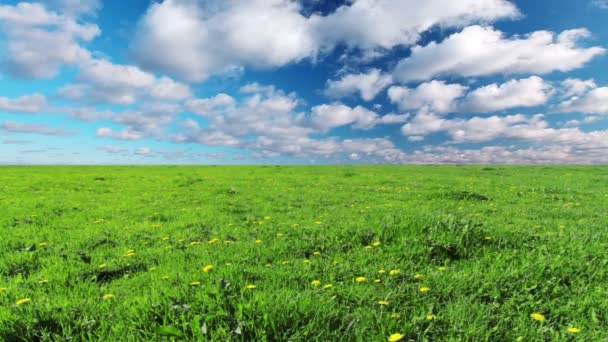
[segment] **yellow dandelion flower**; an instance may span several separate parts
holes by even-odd
[[[310,260],[309,259],[305,259],[304,261],[303,259],[303,263],[310,263]]]
[[[161,240],[165,241],[169,240],[169,237],[167,236],[165,236],[161,238],[163,239]]]
[[[360,276],[355,279],[356,281],[362,283],[360,282],[365,282],[367,280],[366,277]]]
[[[317,251],[313,252],[313,255],[319,255],[322,253],[320,251]]]
[[[315,221],[314,223],[318,225],[322,224],[322,222],[320,221]]]
[[[529,316],[532,318],[538,321],[545,321],[546,319],[546,318],[543,314],[539,313],[533,313]]]
[[[319,286],[321,285],[321,281],[319,280],[314,280],[310,283],[314,286]]]
[[[390,335],[388,339],[388,342],[394,342],[402,340],[405,336],[403,334],[397,333],[393,333],[395,334]]]
[[[148,269],[148,270],[152,272],[157,270],[157,267],[153,267],[155,266],[151,267]]]
[[[197,245],[201,245],[203,243],[199,241],[193,241],[189,243],[191,244],[189,245],[193,245],[193,246]]]
[[[201,282],[197,281],[193,281],[195,282],[191,282],[190,285],[193,286],[200,286],[201,284]]]
[[[380,283],[381,281],[381,279],[374,279],[375,284],[376,283]]]
[[[16,305],[22,305],[27,303],[31,301],[31,299],[29,298],[25,298],[21,299],[17,301],[16,300]]]
[[[45,242],[43,242],[39,244],[39,247],[46,247],[47,245],[47,243]]]
[[[370,245],[368,245],[363,248],[365,249],[370,249],[374,248]]]
[[[289,261],[283,261],[282,264],[284,265],[289,263]]]
[[[259,243],[258,244],[263,242],[263,241],[259,239],[255,241],[255,243]]]
[[[324,289],[328,289],[333,287],[333,285],[331,284],[327,284],[323,286]]]
[[[391,318],[396,319],[400,318],[402,316],[398,313],[392,313],[391,316]]]
[[[384,305],[383,306],[389,305],[389,302],[384,300],[383,300],[376,302],[380,305]]]
[[[48,279],[44,279],[37,282],[40,284],[46,284],[50,281]]]
[[[377,241],[372,244],[374,245],[372,246],[377,247],[381,245],[381,242],[379,241]]]
[[[492,240],[492,237],[490,236],[485,236],[484,239],[487,240]]]
[[[282,233],[277,233],[276,236],[278,237],[282,237],[285,235]]]
[[[209,244],[214,244],[221,241],[220,240],[219,238],[214,238],[208,241]]]
[[[426,319],[430,321],[435,320],[437,319],[436,315],[430,314],[431,315],[427,315],[426,318]]]
[[[97,267],[102,268],[106,268],[107,266],[107,264],[105,263],[101,264]]]
[[[169,276],[165,275],[163,277],[162,275],[162,280],[168,280],[169,278]]]
[[[133,253],[136,251],[132,249],[130,249],[125,253],[130,254],[128,253]]]
[[[106,294],[102,296],[103,300],[107,300],[111,299],[115,297],[113,294]]]
[[[575,327],[571,327],[567,328],[567,330],[569,333],[577,334],[575,333],[580,333],[581,331],[581,329]]]
[[[205,272],[209,272],[213,270],[214,268],[214,266],[212,265],[207,265],[203,267],[203,271]]]
[[[389,271],[389,275],[396,275],[400,274],[400,270],[397,269],[393,269]]]
[[[386,270],[385,269],[381,269],[377,272],[381,274],[387,273],[386,272]]]
[[[417,274],[413,277],[416,279],[423,279],[425,276],[422,274]]]
[[[135,255],[135,253],[133,252],[129,252],[124,255],[126,257],[131,257]]]
[[[2,287],[0,287],[0,292],[3,292],[8,290],[8,288]]]
[[[446,271],[447,269],[447,267],[445,266],[442,266],[438,267],[438,270],[441,271]]]
[[[270,216],[266,216],[265,215],[264,220],[269,220],[272,218]]]
[[[245,287],[248,289],[256,289],[257,287],[256,285],[250,284]]]
[[[266,267],[272,267],[272,264],[269,263],[264,266]]]
[[[421,292],[427,292],[431,290],[430,287],[429,287],[423,286],[425,287],[420,287],[419,290]]]

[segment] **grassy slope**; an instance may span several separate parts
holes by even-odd
[[[9,340],[68,337],[107,340],[155,340],[174,333],[185,339],[326,341],[335,340],[384,341],[396,331],[413,340],[527,341],[544,340],[608,340],[608,169],[604,167],[421,167],[0,167],[0,339]],[[545,322],[534,321],[529,315],[535,311],[546,315]],[[401,271],[396,275],[377,273],[380,269]],[[567,333],[569,326],[582,329],[580,334]],[[31,298],[30,303],[15,305],[20,298]],[[214,265],[212,272],[202,272],[203,265]],[[361,275],[368,279],[361,284],[354,280]],[[310,283],[314,280],[322,281],[318,288]],[[427,293],[418,291],[424,286],[431,288]],[[105,294],[114,294],[114,298],[103,300]],[[382,245],[366,249],[376,241]],[[36,250],[20,250],[34,245]]]

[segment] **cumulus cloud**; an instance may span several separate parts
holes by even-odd
[[[564,31],[558,34],[548,31],[538,31],[522,36],[506,37],[502,32],[490,27],[474,25],[450,36],[441,42],[433,42],[425,46],[417,46],[413,47],[411,56],[400,61],[394,71],[394,77],[401,81],[426,80],[438,76],[452,75],[469,77],[499,74],[544,74],[556,71],[569,71],[581,67],[594,57],[605,53],[605,49],[597,46],[587,48],[579,46],[579,39],[588,37],[590,33],[585,29],[576,29]]]
[[[394,1],[390,0],[362,0],[347,3],[325,17],[315,14],[305,16],[298,1],[283,0],[223,1],[198,2],[190,0],[167,0],[160,3],[156,2],[151,5],[139,23],[132,49],[133,58],[142,66],[191,81],[203,81],[212,73],[219,73],[235,67],[248,66],[261,68],[281,66],[316,56],[322,51],[330,51],[341,44],[359,50],[389,49],[396,46],[414,44],[419,38],[420,34],[437,25],[444,27],[460,27],[475,22],[488,22],[503,18],[513,18],[519,15],[517,8],[511,2],[504,0],[430,0],[423,3],[413,0]]]
[[[593,79],[585,80],[574,78],[568,78],[560,83],[561,87],[560,92],[561,90],[562,96],[564,98],[568,97],[577,96],[581,95],[585,93],[589,90],[598,87]]]
[[[137,148],[134,152],[134,154],[139,155],[146,156],[151,154],[152,152],[153,151],[149,148],[147,147],[140,147],[142,148]]]
[[[532,76],[526,79],[512,80],[502,84],[492,84],[478,88],[471,92],[463,99],[463,103],[460,106],[459,111],[474,112],[493,112],[510,108],[525,107],[532,107],[545,104],[549,99],[553,91],[553,87],[541,78],[536,76]]]
[[[445,113],[454,109],[454,101],[462,96],[468,88],[459,84],[448,84],[443,81],[438,81],[434,80],[419,85],[418,87],[413,89],[399,86],[393,86],[389,88],[388,95],[391,102],[397,104],[401,110],[408,110],[413,109],[429,111],[440,113]]]
[[[333,98],[339,98],[348,96],[353,94],[358,93],[363,100],[370,101],[374,99],[378,94],[392,83],[392,78],[389,74],[384,74],[378,69],[371,69],[366,73],[344,75],[340,80],[328,80],[325,91],[326,95]]]
[[[6,49],[2,63],[3,71],[14,77],[23,78],[53,78],[57,73],[60,67],[64,65],[77,65],[91,59],[91,53],[79,44],[89,42],[99,35],[100,31],[97,25],[84,23],[69,15],[55,12],[49,10],[39,3],[21,2],[15,5],[0,5],[0,35],[5,37]]]
[[[167,77],[156,78],[153,74],[144,71],[135,66],[114,64],[106,60],[93,59],[83,64],[78,75],[75,83],[64,86],[58,91],[59,95],[67,99],[80,100],[91,103],[109,103],[127,105],[142,99],[177,101],[191,97],[192,92],[189,86],[175,81]]]
[[[110,138],[122,140],[138,140],[144,137],[143,133],[131,130],[132,129],[127,129],[120,131],[116,131],[111,128],[106,127],[102,127],[97,129],[96,135],[99,137]]]
[[[558,111],[565,112],[578,112],[590,114],[608,114],[608,87],[599,87],[589,91],[583,95],[579,96],[575,96],[562,102],[558,107]]]
[[[3,111],[13,113],[38,113],[42,111],[47,107],[48,103],[46,97],[40,94],[34,94],[30,95],[24,95],[13,99],[4,97],[0,97],[0,111]]]
[[[58,128],[54,128],[44,124],[36,124],[20,123],[12,121],[4,121],[0,126],[0,130],[12,133],[16,133],[35,134],[53,136],[67,136],[74,135],[76,132],[69,132],[63,129]]]
[[[369,129],[374,127],[378,118],[378,114],[363,107],[359,106],[352,108],[342,104],[337,103],[328,105],[326,104],[313,107],[311,111],[311,118],[314,125],[324,131],[333,128],[353,124],[353,128],[358,129]]]

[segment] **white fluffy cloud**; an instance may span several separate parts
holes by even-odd
[[[410,57],[400,61],[394,71],[395,78],[402,81],[425,80],[441,75],[454,75],[467,77],[500,74],[520,74],[524,73],[545,74],[554,71],[567,71],[582,67],[595,56],[605,53],[605,49],[597,46],[586,48],[578,45],[578,41],[582,38],[588,37],[590,33],[585,29],[577,29],[564,31],[558,35],[548,31],[537,31],[524,36],[507,37],[501,32],[490,27],[474,25],[466,28],[462,31],[454,34],[439,43],[433,42],[425,46],[415,46]]]
[[[24,95],[13,99],[4,97],[0,97],[0,111],[3,111],[13,113],[38,113],[47,107],[48,103],[46,97],[40,94],[33,94],[31,95]]]
[[[311,117],[313,123],[322,130],[327,130],[331,128],[353,124],[353,128],[358,129],[368,129],[373,128],[378,118],[378,114],[363,107],[359,106],[352,108],[342,104],[334,104],[328,105],[326,104],[313,107]]]
[[[97,25],[83,23],[71,16],[50,11],[39,3],[20,2],[16,5],[0,5],[0,36],[4,36],[6,47],[2,64],[2,70],[12,76],[22,78],[52,78],[57,74],[60,67],[64,65],[77,65],[90,59],[91,53],[79,44],[91,41],[101,33]]]
[[[608,87],[600,87],[591,90],[580,96],[575,96],[561,103],[558,107],[559,111],[564,112],[579,112],[589,114],[608,114]]]
[[[460,27],[478,21],[488,22],[501,18],[512,18],[519,15],[517,8],[507,0],[430,0],[423,3],[413,0],[360,0],[343,5],[327,16],[312,15],[308,17],[301,13],[301,6],[298,1],[284,0],[262,0],[244,1],[236,0],[201,2],[190,0],[166,0],[161,3],[153,3],[139,23],[132,50],[134,58],[144,67],[170,74],[191,81],[203,81],[212,73],[219,73],[238,66],[275,67],[317,56],[320,51],[329,51],[341,44],[362,50],[387,49],[400,45],[415,44],[421,33],[436,25],[447,27]]]
[[[112,138],[120,140],[138,140],[143,138],[145,136],[140,132],[138,132],[127,129],[120,131],[116,131],[111,128],[104,127],[97,129],[97,137]]]
[[[138,99],[149,98],[156,100],[183,100],[192,96],[192,92],[189,86],[175,81],[167,77],[156,78],[153,74],[143,71],[135,66],[114,64],[106,60],[93,59],[81,66],[76,83],[66,85],[59,90],[59,94],[64,97],[70,99],[82,100],[86,102],[99,103],[109,103],[126,105],[135,103]]]
[[[370,69],[367,73],[351,74],[344,75],[340,80],[328,80],[325,91],[325,95],[335,98],[345,97],[353,94],[358,93],[363,100],[370,101],[379,93],[392,83],[392,78],[390,75],[384,74],[378,69]]]
[[[3,130],[7,132],[14,133],[35,134],[53,136],[65,136],[74,135],[74,132],[69,132],[61,128],[57,128],[51,127],[45,124],[36,124],[22,123],[11,121],[5,121],[0,124],[0,130]]]
[[[550,97],[553,89],[551,85],[546,82],[541,78],[536,76],[532,76],[526,79],[512,80],[502,84],[492,84],[476,89],[468,94],[463,100],[459,111],[474,112],[493,112],[505,109],[521,107],[531,107],[545,104]]]
[[[398,86],[393,86],[389,88],[388,95],[391,102],[397,104],[401,110],[409,110],[413,109],[443,113],[449,112],[454,109],[454,101],[462,96],[468,88],[459,84],[447,84],[443,81],[438,81],[434,80],[429,82],[423,83],[414,89]]]

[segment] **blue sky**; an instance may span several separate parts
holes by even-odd
[[[497,164],[568,163],[587,164],[608,163],[608,24],[608,1],[599,0],[517,1],[499,0],[377,0],[324,1],[314,0],[201,0],[129,1],[73,0],[21,1],[3,0],[0,6],[0,164],[379,164],[456,163]]]

